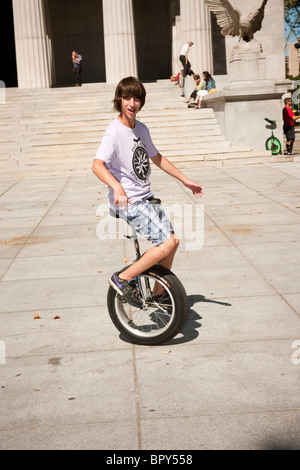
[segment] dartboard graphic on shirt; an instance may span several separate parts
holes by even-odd
[[[149,158],[147,152],[145,148],[139,145],[135,148],[133,155],[132,163],[133,169],[137,177],[142,180],[147,180],[148,174],[149,176],[150,167]]]

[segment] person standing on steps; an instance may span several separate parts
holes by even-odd
[[[154,246],[147,250],[140,259],[136,261],[124,271],[114,273],[109,282],[114,289],[131,303],[139,305],[140,299],[136,298],[134,290],[130,282],[147,269],[158,263],[170,270],[179,243],[171,224],[160,205],[152,205],[151,200],[154,196],[150,189],[150,177],[151,171],[149,158],[159,168],[178,180],[193,192],[196,197],[201,197],[203,192],[201,186],[184,175],[166,158],[161,155],[153,144],[148,128],[135,118],[137,114],[145,104],[146,91],[142,83],[136,77],[126,77],[120,81],[115,90],[114,108],[119,114],[106,130],[93,162],[92,170],[101,181],[108,185],[109,191],[108,195],[111,209],[136,229],[137,233],[152,242]]]
[[[183,77],[186,77],[187,75],[191,75],[191,64],[188,59],[188,55],[190,47],[194,44],[193,43],[192,41],[188,41],[187,43],[182,46],[180,53],[179,59],[182,64],[183,68]]]
[[[82,56],[75,51],[72,52],[73,72],[75,73],[76,77],[76,86],[82,86]]]

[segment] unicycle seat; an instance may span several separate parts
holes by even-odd
[[[158,198],[156,198],[153,196],[150,197],[145,200],[148,200],[152,205],[161,204],[161,200]]]
[[[147,200],[152,205],[156,205],[161,204],[161,200],[158,198],[153,197],[155,196],[151,196],[149,197],[141,200]],[[117,210],[116,210],[111,207],[110,206],[109,213],[112,217],[119,218],[120,218],[120,216]]]
[[[272,120],[268,118],[264,118],[267,122],[271,124],[275,124],[277,122],[274,120]]]

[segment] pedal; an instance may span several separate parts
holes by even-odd
[[[117,298],[123,303],[127,303],[127,302],[124,296],[121,296],[121,295],[117,293]]]

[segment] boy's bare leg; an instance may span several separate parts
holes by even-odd
[[[164,242],[159,246],[150,248],[144,255],[131,266],[127,269],[120,273],[119,277],[129,282],[132,279],[136,277],[143,272],[151,267],[156,264],[160,264],[170,269],[178,246],[178,240],[173,233],[169,239]]]

